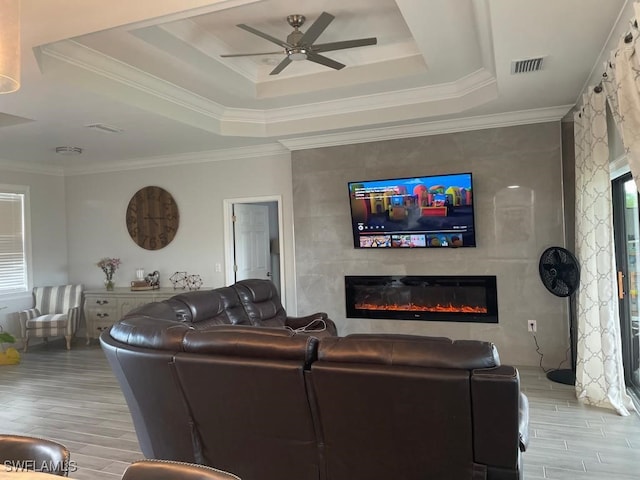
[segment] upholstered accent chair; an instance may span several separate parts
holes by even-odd
[[[125,470],[122,480],[172,480],[176,479],[189,480],[242,480],[233,474],[204,465],[163,460],[142,460],[133,463]]]
[[[19,313],[24,350],[26,353],[30,337],[42,337],[46,341],[50,337],[65,336],[67,349],[71,349],[71,341],[78,327],[80,319],[83,285],[65,285],[58,286],[34,287],[33,294],[35,304],[34,308],[24,310]]]
[[[0,436],[0,465],[3,465],[6,470],[12,468],[17,471],[28,470],[33,470],[61,476],[68,476],[70,453],[68,449],[63,445],[52,440],[35,437],[17,435],[5,434]]]

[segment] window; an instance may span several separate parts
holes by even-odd
[[[28,291],[28,279],[27,236],[26,219],[28,200],[28,187],[0,185],[0,294],[7,294],[20,293]]]

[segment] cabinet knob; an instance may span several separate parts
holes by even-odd
[[[96,301],[96,304],[100,305],[104,305],[109,303],[109,301],[107,300],[100,300],[100,299]]]
[[[100,318],[104,318],[109,316],[109,314],[107,313],[97,313],[96,316]]]

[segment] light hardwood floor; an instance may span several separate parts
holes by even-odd
[[[124,398],[100,348],[95,343],[87,347],[78,339],[69,353],[59,341],[34,347],[22,357],[21,365],[0,366],[0,432],[33,435],[51,438],[67,445],[78,468],[71,476],[79,480],[119,479],[129,463],[142,457]],[[530,447],[524,455],[525,480],[554,479],[617,480],[640,480],[640,416],[621,417],[611,411],[581,405],[576,401],[573,388],[548,381],[539,368],[520,368],[522,386],[530,401]]]

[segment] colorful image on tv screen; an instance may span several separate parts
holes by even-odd
[[[472,247],[476,246],[475,237],[472,177],[471,173],[456,174],[351,182],[349,188],[354,247],[359,248],[383,247],[390,248],[419,248]]]

